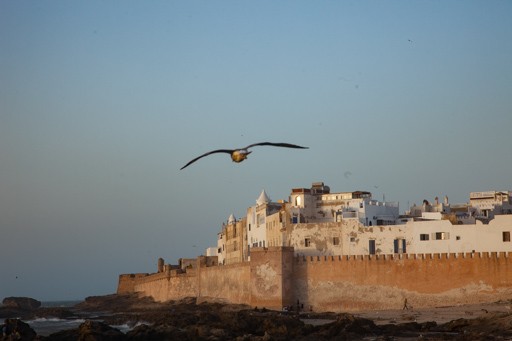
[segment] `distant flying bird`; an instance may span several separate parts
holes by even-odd
[[[243,148],[237,149],[220,149],[211,151],[197,157],[190,161],[179,170],[181,170],[185,168],[196,161],[202,158],[211,154],[218,153],[225,153],[230,154],[233,162],[239,163],[246,159],[249,154],[253,152],[247,150],[250,148],[256,146],[270,146],[291,148],[304,149],[308,149],[308,147],[304,147],[292,144],[286,143],[279,143],[263,142],[255,143]]]

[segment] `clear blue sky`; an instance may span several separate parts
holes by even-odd
[[[118,273],[155,272],[158,256],[175,265],[179,257],[195,257],[215,243],[218,230],[231,213],[240,218],[264,188],[273,200],[287,199],[292,187],[309,187],[312,182],[323,181],[334,191],[370,190],[377,199],[400,202],[401,212],[410,204],[448,195],[451,202],[466,202],[471,191],[512,189],[511,177],[512,79],[512,1],[81,1],[5,1],[0,4],[0,296],[30,296],[41,300],[76,299],[115,292]],[[237,165],[219,153],[179,170],[190,159],[212,149],[240,147],[259,141],[287,142],[309,146],[308,151],[256,146],[247,161]]]

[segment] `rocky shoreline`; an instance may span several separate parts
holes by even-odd
[[[241,340],[407,340],[503,340],[512,339],[512,321],[511,302],[497,302],[492,304],[424,309],[416,311],[408,310],[397,310],[362,312],[354,314],[342,313],[286,312],[253,308],[243,305],[200,302],[193,298],[163,303],[158,303],[149,298],[139,298],[135,295],[115,295],[88,297],[85,301],[70,308],[53,308],[4,305],[0,307],[0,318],[5,319],[4,327],[10,325],[10,331],[16,330],[20,340]],[[23,321],[35,318],[81,319],[85,321],[77,328],[56,332],[47,336],[39,336]],[[112,326],[127,325],[130,330],[124,333]],[[0,340],[10,340],[7,336],[0,336]]]

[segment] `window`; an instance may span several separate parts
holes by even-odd
[[[429,235],[427,234],[420,234],[420,240],[423,241],[428,241],[429,239]]]
[[[333,245],[339,245],[340,243],[339,237],[333,237]]]
[[[350,240],[350,242],[355,242],[355,237],[351,237]]]
[[[369,240],[369,254],[372,255],[376,254],[376,241],[374,240]]]
[[[406,253],[406,240],[404,239],[395,239],[394,242],[394,253]]]
[[[309,247],[311,246],[311,242],[310,238],[305,238],[305,247]]]
[[[434,235],[435,240],[444,240],[449,239],[449,233],[445,232],[436,232]]]
[[[503,242],[509,242],[511,241],[510,236],[510,232],[508,231],[503,231]]]
[[[460,240],[462,238],[460,236],[456,236],[456,240]]]

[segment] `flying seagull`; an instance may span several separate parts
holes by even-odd
[[[179,170],[181,170],[185,168],[199,159],[214,153],[225,153],[230,154],[233,162],[239,163],[246,159],[249,154],[252,152],[247,149],[256,146],[270,146],[291,148],[304,149],[308,149],[308,147],[304,147],[292,144],[286,143],[259,142],[261,143],[255,143],[243,148],[237,149],[220,149],[211,151],[197,157],[190,161]]]

